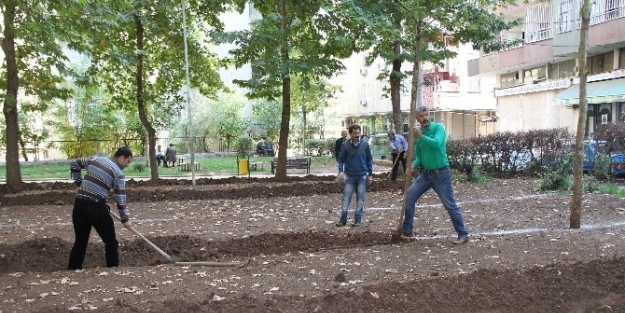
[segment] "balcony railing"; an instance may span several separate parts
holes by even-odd
[[[590,25],[594,25],[606,22],[620,18],[625,17],[625,0],[597,0],[592,4]]]

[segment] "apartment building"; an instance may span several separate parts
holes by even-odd
[[[534,1],[526,2],[519,1],[518,6],[505,9],[501,12],[511,20],[516,19],[522,20],[518,27],[502,34],[503,39],[520,41],[518,45],[497,53],[483,54],[478,58],[468,62],[469,77],[494,77],[497,85],[495,93],[499,131],[523,131],[542,128],[563,127],[576,131],[579,112],[579,64],[578,55],[581,22],[580,13],[581,0],[553,0],[549,2]],[[623,120],[622,112],[625,93],[625,32],[617,31],[625,27],[625,0],[593,0],[592,5],[588,44],[587,72],[588,112],[586,137],[593,138],[597,125]]]
[[[422,104],[431,109],[431,121],[443,123],[449,136],[453,138],[464,138],[493,133],[496,128],[495,117],[496,103],[493,94],[495,79],[491,76],[469,78],[465,64],[468,60],[479,56],[468,44],[453,48],[458,54],[456,58],[445,60],[442,67],[426,63],[422,65],[423,78],[422,93]],[[328,110],[328,114],[338,116],[342,124],[327,130],[329,136],[334,136],[353,123],[363,126],[363,133],[369,136],[386,132],[392,128],[392,106],[389,92],[390,86],[388,79],[381,81],[377,79],[382,72],[390,70],[390,65],[379,59],[369,66],[365,64],[365,56],[362,52],[343,61],[347,71],[332,78],[332,83],[342,88],[330,102],[331,106]],[[409,132],[410,90],[411,79],[407,78],[403,84],[400,101],[400,105],[404,122],[404,131]],[[413,66],[410,62],[402,65],[402,71],[411,70]]]

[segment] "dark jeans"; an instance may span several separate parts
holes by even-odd
[[[156,158],[155,156],[158,166],[161,166],[161,163],[164,163],[166,165],[165,159],[165,155],[164,157],[161,153],[161,155],[156,155]]]
[[[109,213],[109,207],[103,202],[97,202],[81,199],[76,199],[74,205],[72,216],[72,221],[74,225],[75,238],[75,242],[70,254],[68,270],[82,269],[83,263],[85,256],[92,226],[101,238],[105,247],[106,267],[116,267],[119,265],[118,248],[118,243],[116,239],[114,224],[113,220]]]
[[[393,163],[396,165],[392,168],[391,180],[394,181],[396,180],[399,166],[400,162],[401,163],[403,170],[406,171],[406,159],[404,158],[405,152],[405,151],[400,152],[402,153],[396,154],[391,154]],[[398,156],[401,159],[395,164],[395,161]]]

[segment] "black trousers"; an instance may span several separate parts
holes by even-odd
[[[391,180],[394,181],[396,180],[397,176],[398,169],[401,162],[404,172],[406,169],[406,159],[404,158],[405,152],[405,151],[400,152],[402,153],[396,154],[391,154],[392,158],[392,160],[395,165],[392,169]],[[398,156],[400,159],[396,164],[395,161]]]
[[[118,247],[118,243],[116,239],[114,222],[109,213],[110,208],[103,202],[98,202],[81,199],[76,199],[74,205],[72,216],[72,221],[74,225],[75,239],[74,245],[70,253],[68,270],[82,269],[92,226],[94,228],[104,243],[106,264],[107,267],[117,267],[119,264]]]

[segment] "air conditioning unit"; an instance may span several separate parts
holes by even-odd
[[[366,67],[362,67],[360,70],[360,73],[363,75],[367,75],[367,69]]]
[[[387,66],[385,62],[381,61],[378,64],[378,70],[379,70],[383,71],[387,69]]]
[[[361,99],[360,102],[361,105],[366,106],[368,103],[366,99]]]

